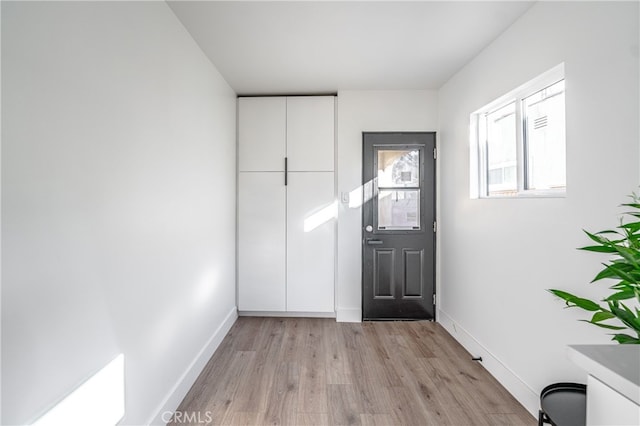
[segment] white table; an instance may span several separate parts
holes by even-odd
[[[570,345],[568,351],[568,355],[571,360],[588,372],[587,387],[587,425],[609,425],[614,426],[631,425],[636,426],[640,425],[640,345],[617,345]]]

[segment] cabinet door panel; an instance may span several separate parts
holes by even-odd
[[[238,224],[239,222],[238,240],[239,262],[238,271],[239,311],[285,311],[285,292],[286,228],[285,215],[286,197],[283,172],[268,172],[262,173],[248,172],[239,174]]]
[[[620,393],[590,374],[587,380],[587,393],[586,426],[611,425],[640,425],[640,406]]]
[[[287,202],[287,310],[295,312],[334,312],[334,262],[335,240],[335,217],[337,210],[334,193],[334,174],[330,172],[294,172],[289,174]]]
[[[239,171],[284,171],[284,161],[286,146],[286,97],[261,97],[257,98],[238,98],[238,117]]]
[[[313,96],[309,97],[287,97],[287,153],[289,171],[334,171],[334,96]]]

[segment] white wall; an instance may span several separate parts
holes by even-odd
[[[606,331],[576,320],[588,316],[580,311],[563,309],[563,304],[544,290],[550,288],[559,288],[593,297],[603,296],[603,284],[588,286],[605,257],[575,249],[589,243],[581,228],[596,231],[617,225],[618,206],[639,183],[639,128],[638,4],[634,2],[621,3],[575,2],[540,2],[441,88],[439,95],[441,236],[440,293],[440,322],[474,354],[483,356],[485,366],[505,384],[531,412],[537,412],[538,394],[543,386],[556,381],[586,381],[586,374],[566,359],[566,344],[610,343]],[[564,61],[566,74],[567,198],[545,199],[469,199],[469,113]]]
[[[437,127],[437,95],[436,91],[338,91],[338,147],[337,151],[338,177],[338,193],[350,192],[358,189],[362,183],[362,131],[434,131]],[[339,203],[338,232],[336,308],[338,321],[361,321],[361,265],[362,261],[361,228],[362,211],[360,207],[350,208],[348,203]]]
[[[235,94],[189,36],[164,2],[2,2],[2,390],[3,424],[21,424],[33,420],[121,351],[125,357],[126,413],[122,424],[145,424],[165,408],[174,408],[235,317]]]

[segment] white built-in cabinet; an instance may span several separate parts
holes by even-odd
[[[627,397],[590,374],[587,379],[587,389],[586,426],[593,426],[609,425],[630,426],[640,425],[640,407],[637,403],[640,397],[638,385],[629,381],[627,386],[636,397],[636,401],[632,401]],[[638,369],[636,366],[635,370],[637,373]],[[626,368],[634,368],[630,366]]]
[[[244,97],[238,99],[239,180],[238,186],[238,307],[241,312],[263,312],[334,313],[335,217],[337,213],[334,173],[334,138],[334,96],[302,96],[298,97]]]

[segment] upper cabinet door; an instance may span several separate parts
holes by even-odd
[[[286,121],[288,169],[293,172],[298,171],[334,171],[334,140],[335,136],[334,125],[334,96],[303,96],[301,97],[287,97]]]
[[[286,117],[287,99],[283,97],[259,97],[249,98],[239,98],[238,102],[239,126],[238,130],[239,156],[239,171],[284,171],[284,159],[286,155]]]

